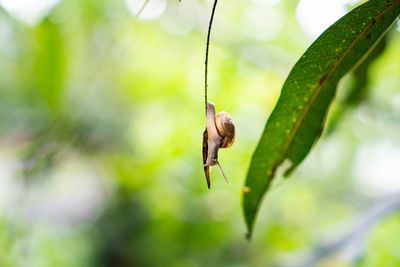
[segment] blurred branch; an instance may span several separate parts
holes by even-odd
[[[360,258],[364,250],[367,236],[372,228],[376,223],[395,210],[400,209],[400,193],[397,193],[392,196],[386,197],[372,204],[370,208],[355,219],[356,223],[341,235],[338,235],[336,231],[326,240],[321,241],[314,247],[313,252],[302,260],[298,261],[298,257],[293,261],[297,263],[282,264],[274,265],[277,267],[303,267],[314,266],[326,257],[333,254],[339,254],[344,260],[353,262]]]
[[[134,37],[130,30],[133,23],[135,23],[151,0],[145,0],[143,4],[132,19],[126,20],[117,32],[100,55],[93,59],[93,67],[84,68],[84,70],[77,75],[77,82],[73,81],[70,87],[75,89],[71,95],[72,105],[61,107],[59,112],[44,126],[37,133],[29,135],[29,139],[25,138],[21,141],[29,140],[31,144],[26,150],[22,160],[21,169],[26,177],[30,176],[33,170],[50,168],[49,164],[43,162],[51,162],[54,156],[68,146],[74,144],[80,149],[88,151],[95,149],[106,149],[107,144],[113,144],[118,143],[118,140],[123,140],[116,130],[118,125],[106,124],[95,117],[90,117],[86,109],[87,105],[85,101],[94,94],[91,91],[98,87],[97,84],[103,78],[102,74],[112,67],[111,64],[112,60],[117,60],[122,57],[123,53],[127,48]],[[48,86],[48,71],[46,70],[41,77],[49,92],[53,92],[54,87],[51,82]],[[14,140],[2,140],[1,138],[0,143],[22,142],[18,139]],[[46,54],[43,56],[40,54],[43,59],[54,58],[53,54]],[[45,31],[44,37],[52,36],[52,32]],[[102,125],[106,125],[102,131],[98,130]],[[48,47],[45,47],[44,51],[53,50]],[[48,25],[53,25],[52,22],[45,21]],[[54,66],[52,61],[46,65]],[[60,29],[56,28],[49,28],[54,31]],[[47,45],[51,47],[57,47],[57,45]],[[41,84],[38,88],[45,87]],[[124,38],[119,39],[120,34]],[[122,144],[119,148],[124,148]]]

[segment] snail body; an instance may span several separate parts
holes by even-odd
[[[215,107],[213,103],[207,101],[206,129],[203,134],[203,159],[204,169],[206,177],[208,188],[210,188],[209,168],[212,166],[217,165],[227,183],[227,180],[218,161],[218,152],[220,148],[227,148],[233,145],[235,138],[235,125],[233,120],[229,113],[224,111],[221,112],[216,115]]]

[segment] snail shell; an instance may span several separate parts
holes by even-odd
[[[221,148],[227,148],[233,145],[235,138],[235,125],[233,120],[229,113],[225,111],[222,111],[216,115],[216,125],[218,132],[222,138],[223,139],[222,141]]]

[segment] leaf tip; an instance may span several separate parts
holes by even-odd
[[[255,217],[255,214],[250,212],[250,214],[248,211],[244,210],[245,221],[246,225],[245,239],[248,241],[250,241],[252,236],[253,230],[254,221]]]
[[[250,242],[251,241],[251,237],[252,233],[251,231],[247,231],[245,234],[245,239]]]

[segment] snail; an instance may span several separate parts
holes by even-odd
[[[227,112],[223,111],[216,115],[215,107],[213,103],[207,101],[206,128],[203,134],[203,165],[208,187],[210,190],[210,182],[209,171],[211,166],[217,165],[227,184],[228,182],[224,173],[218,161],[218,150],[221,148],[227,148],[233,145],[235,138],[235,125],[233,120],[231,116]]]

